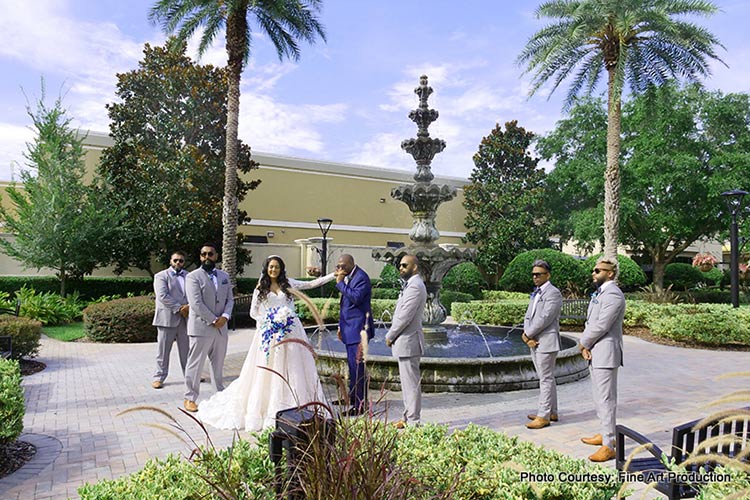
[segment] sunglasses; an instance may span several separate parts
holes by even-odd
[[[172,259],[172,262],[177,263],[184,263],[184,259],[180,258],[176,259]]]
[[[401,268],[407,268],[408,266],[408,264],[406,263],[400,263],[398,267]]]
[[[547,272],[533,272],[531,273],[532,277],[539,277],[548,274]]]
[[[216,254],[212,251],[207,251],[209,252],[201,252],[200,255],[202,257],[207,257],[205,256],[212,257]]]
[[[593,272],[596,274],[598,274],[602,272],[609,272],[613,271],[613,269],[595,268],[594,267]]]

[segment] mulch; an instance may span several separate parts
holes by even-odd
[[[19,363],[20,363],[20,367],[21,375],[24,376],[30,375],[41,371],[45,369],[46,365],[45,363],[33,360],[21,359]]]
[[[19,440],[4,444],[0,444],[0,478],[7,476],[19,469],[34,457],[36,449],[32,444]]]

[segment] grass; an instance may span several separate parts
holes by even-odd
[[[85,336],[85,334],[82,321],[68,324],[56,326],[44,326],[41,332],[49,337],[58,340],[67,342],[70,341],[74,341]]]

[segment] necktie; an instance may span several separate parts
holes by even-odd
[[[596,298],[601,292],[601,287],[598,287],[595,292],[594,292],[591,294],[592,298]]]
[[[533,291],[530,296],[532,298],[533,298],[537,295],[538,295],[540,291],[540,287],[535,287]]]

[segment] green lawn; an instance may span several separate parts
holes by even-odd
[[[73,341],[85,336],[82,322],[78,322],[57,326],[44,326],[41,332],[52,338],[62,341]]]

